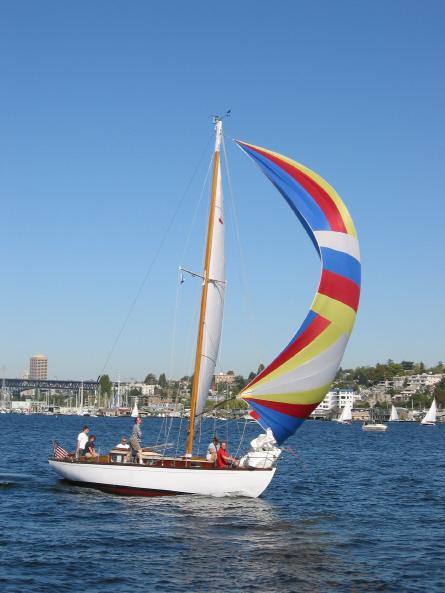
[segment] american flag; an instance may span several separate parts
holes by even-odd
[[[56,442],[54,445],[54,449],[53,453],[54,455],[54,459],[59,460],[63,460],[70,454],[64,449]]]

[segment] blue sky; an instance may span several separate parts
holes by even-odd
[[[348,206],[358,229],[363,261],[363,292],[357,323],[342,366],[370,364],[388,359],[422,360],[429,365],[445,358],[444,295],[444,167],[445,43],[443,32],[445,5],[439,1],[327,1],[160,2],[138,1],[18,2],[2,3],[0,26],[0,191],[1,217],[0,364],[8,377],[22,373],[34,353],[48,354],[50,377],[94,378],[102,371],[122,324],[176,211],[174,222],[105,370],[112,376],[143,378],[148,371],[176,376],[191,372],[200,284],[190,279],[177,290],[177,266],[201,269],[206,211],[201,207],[192,225],[210,157],[211,115],[233,109],[224,127],[236,215],[226,183],[228,296],[219,370],[233,369],[244,374],[273,358],[293,334],[305,316],[317,286],[320,266],[309,239],[277,192],[230,140],[233,136],[286,154],[319,172],[336,188]],[[235,219],[240,229],[241,250],[236,242]]]

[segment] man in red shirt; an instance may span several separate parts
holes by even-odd
[[[228,452],[226,448],[226,442],[222,441],[218,450],[217,457],[217,467],[221,469],[228,469],[232,467],[237,467],[239,464],[238,460],[232,457]]]

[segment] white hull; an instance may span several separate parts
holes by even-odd
[[[262,494],[274,476],[275,468],[268,470],[231,470],[153,467],[141,466],[134,464],[112,464],[69,462],[49,460],[51,467],[64,478],[71,481],[85,484],[115,493],[139,496],[152,496],[182,494],[193,494],[213,496],[243,496],[256,498]]]
[[[370,425],[363,425],[362,428],[363,431],[372,432],[383,432],[387,430],[387,426],[383,424],[372,424]]]

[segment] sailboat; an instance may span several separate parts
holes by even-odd
[[[397,409],[394,405],[392,405],[391,410],[389,421],[392,422],[398,422],[399,420]]]
[[[213,376],[219,351],[226,283],[224,255],[224,217],[220,151],[222,139],[222,119],[216,116],[212,180],[204,266],[202,274],[189,273],[202,278],[201,302],[187,441],[184,453],[181,457],[166,457],[149,448],[143,451],[143,464],[118,462],[111,453],[92,460],[78,459],[71,453],[62,458],[51,457],[48,462],[65,479],[121,494],[152,496],[177,494],[260,496],[274,477],[282,445],[301,425],[323,399],[336,375],[354,324],[359,301],[361,268],[357,234],[350,214],[336,191],[317,173],[289,158],[272,151],[241,141],[235,142],[259,167],[281,194],[308,234],[321,260],[321,280],[316,294],[305,320],[279,355],[247,385],[238,396],[249,404],[250,415],[265,431],[250,442],[250,449],[239,461],[239,465],[222,470],[204,458],[193,454],[196,422],[200,420]]]
[[[351,404],[350,402],[346,402],[337,421],[338,422],[342,424],[349,424],[352,420],[352,409]]]
[[[131,414],[131,417],[135,418],[139,416],[138,403],[138,399],[136,398],[135,397],[134,404]]]
[[[421,424],[430,426],[436,424],[436,414],[437,410],[436,401],[434,397],[433,400],[429,409],[424,418],[422,419]]]

